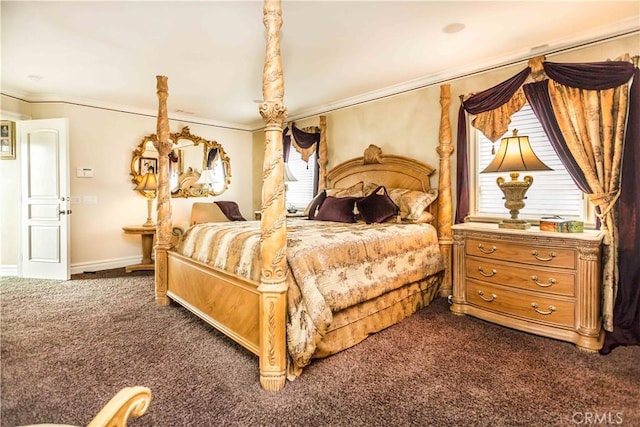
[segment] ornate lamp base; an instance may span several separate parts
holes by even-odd
[[[519,173],[515,172],[510,172],[511,181],[506,181],[501,177],[497,178],[496,182],[504,195],[505,202],[504,206],[510,211],[511,219],[505,219],[499,224],[499,228],[520,229],[520,230],[530,228],[530,224],[526,220],[517,218],[520,209],[524,208],[525,204],[524,201],[526,192],[533,182],[533,177],[529,176],[525,176],[523,181],[518,181]]]
[[[153,222],[152,215],[152,209],[153,197],[151,197],[147,196],[147,211],[148,213],[146,222],[141,226],[146,227],[155,227],[155,223]]]

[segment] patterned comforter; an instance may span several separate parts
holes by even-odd
[[[373,224],[358,223],[352,224],[296,219],[288,219],[287,224],[287,260],[290,272],[287,278],[288,288],[288,310],[287,329],[288,349],[291,360],[298,370],[309,363],[317,344],[329,327],[334,313],[432,275],[443,269],[435,228],[428,224],[399,224],[395,223]],[[178,248],[179,253],[215,267],[258,282],[260,278],[260,223],[256,221],[197,224],[187,230]]]

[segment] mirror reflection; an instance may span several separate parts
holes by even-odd
[[[174,144],[174,148],[169,155],[169,172],[172,197],[203,197],[222,194],[229,187],[231,174],[229,159],[223,148],[218,142],[205,139],[196,135],[191,134],[188,127],[184,127],[180,133],[170,133],[170,140]],[[158,152],[154,145],[157,141],[156,133],[144,137],[134,152],[131,167],[132,183],[137,184],[142,180],[142,176],[149,171],[158,172]]]

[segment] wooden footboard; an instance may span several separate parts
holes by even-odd
[[[260,344],[260,321],[259,317],[260,297],[258,285],[248,280],[211,267],[183,256],[175,252],[168,252],[168,286],[167,295],[214,327],[255,354],[259,356]]]

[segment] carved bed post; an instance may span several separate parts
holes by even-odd
[[[320,140],[318,150],[318,163],[319,167],[318,188],[318,193],[326,188],[326,169],[328,162],[328,150],[326,138],[326,116],[322,115],[324,116],[320,116]]]
[[[170,301],[167,296],[168,274],[168,258],[167,251],[171,248],[172,226],[169,180],[169,154],[172,148],[169,139],[169,123],[167,109],[168,87],[166,76],[157,76],[157,93],[159,101],[159,107],[157,121],[157,141],[153,142],[158,152],[158,158],[157,221],[157,226],[155,252],[155,299],[157,305],[168,305]]]
[[[264,0],[263,21],[266,28],[266,50],[263,74],[263,102],[259,108],[266,125],[265,130],[265,150],[263,170],[261,233],[261,275],[258,290],[260,294],[260,381],[263,389],[275,391],[284,388],[286,376],[286,298],[287,286],[285,281],[287,273],[286,252],[286,223],[283,168],[282,125],[287,113],[283,103],[284,91],[284,82],[280,52],[280,29],[282,25],[282,13],[280,0]]]
[[[448,297],[452,291],[452,277],[451,273],[452,265],[452,244],[453,244],[451,227],[452,225],[452,204],[450,170],[450,157],[454,151],[451,141],[451,127],[449,115],[450,101],[450,84],[443,84],[441,88],[440,102],[441,106],[441,116],[439,134],[439,143],[437,150],[440,157],[439,170],[439,178],[438,217],[437,226],[441,253],[445,264],[445,276],[442,283],[440,293],[441,296]]]

